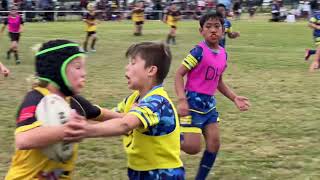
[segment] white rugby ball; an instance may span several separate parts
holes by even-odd
[[[65,123],[69,120],[69,116],[71,111],[70,105],[61,97],[57,95],[53,94],[49,94],[42,98],[36,109],[36,116],[38,120],[42,122],[42,126],[57,126],[61,125]],[[42,153],[46,155],[49,159],[60,162],[65,162],[71,158],[73,153],[73,144],[71,143],[59,142],[58,143],[52,144],[46,147],[41,149]]]

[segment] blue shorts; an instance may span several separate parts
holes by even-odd
[[[215,97],[213,96],[206,95],[193,92],[187,92],[186,95],[188,99],[189,108],[189,116],[181,117],[180,116],[180,120],[181,132],[200,133],[201,133],[208,124],[219,122],[219,114],[216,109],[216,106]]]
[[[183,167],[179,167],[181,168],[163,169],[159,169],[147,171],[136,171],[132,169],[128,168],[128,174],[129,180],[185,180],[185,171]]]

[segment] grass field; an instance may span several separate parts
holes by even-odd
[[[313,73],[307,73],[308,65],[303,59],[304,49],[308,47],[313,47],[311,32],[307,27],[305,22],[298,22],[293,24],[279,23],[269,23],[264,19],[233,21],[234,29],[241,31],[241,37],[236,40],[227,40],[227,49],[229,53],[229,65],[224,77],[225,81],[239,94],[249,97],[252,105],[250,111],[241,114],[230,101],[218,94],[218,109],[222,118],[221,129],[221,138],[222,146],[214,169],[208,179],[240,180],[258,179],[265,180],[282,180],[286,179],[307,180],[313,180],[320,179],[320,142],[319,133],[320,125],[319,116],[320,102],[319,89],[320,85],[319,72]],[[11,76],[7,78],[0,77],[0,179],[5,176],[14,148],[15,113],[24,95],[31,87],[26,78],[34,73],[34,59],[31,47],[38,43],[57,38],[65,38],[81,43],[84,37],[83,26],[82,22],[59,22],[55,23],[31,23],[25,25],[25,30],[21,39],[21,65],[16,66],[12,60],[8,61],[4,59],[5,52],[8,46],[8,38],[4,35],[0,40],[0,60],[10,68],[12,72]],[[87,62],[88,76],[87,85],[83,92],[84,96],[98,104],[111,108],[129,93],[124,76],[124,67],[127,61],[123,55],[129,45],[135,42],[164,40],[168,31],[167,26],[159,22],[147,22],[144,27],[144,36],[135,38],[132,34],[133,27],[130,21],[122,22],[108,22],[100,24],[98,28],[99,39],[96,53],[89,54]],[[88,139],[80,144],[80,152],[75,173],[75,179],[85,180],[98,179],[126,179],[126,160],[120,138]],[[198,30],[198,23],[194,21],[180,22],[177,39],[178,45],[172,46],[173,62],[165,86],[170,95],[174,100],[173,81],[174,73],[181,61],[191,48],[201,40]],[[182,157],[184,161],[187,175],[187,179],[192,179],[196,172],[201,154],[194,156],[183,154]]]

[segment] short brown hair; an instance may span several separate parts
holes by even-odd
[[[134,44],[129,47],[126,53],[126,57],[130,57],[133,58],[136,56],[140,56],[144,61],[145,59],[145,68],[152,66],[156,66],[158,69],[156,78],[158,83],[162,83],[163,81],[166,77],[169,71],[171,63],[171,59],[172,59],[170,48],[163,43],[149,42],[142,42],[140,43]]]

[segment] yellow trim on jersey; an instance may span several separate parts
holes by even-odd
[[[189,111],[195,112],[199,114],[206,114],[216,108],[215,106],[213,107],[206,112],[199,111],[194,109],[189,109]]]
[[[228,28],[225,28],[225,33],[232,33],[233,31],[232,27]]]
[[[202,132],[202,130],[200,128],[196,127],[180,127],[180,131],[183,133],[194,133],[201,134]]]
[[[50,91],[46,88],[39,87],[35,87],[34,90],[36,90],[42,94],[44,96],[48,95],[49,93],[50,95]]]
[[[316,23],[317,21],[318,20],[314,17],[312,17],[308,20],[312,23]]]
[[[26,125],[16,128],[15,133],[16,134],[18,133],[27,131],[34,128],[38,127],[42,125],[42,122],[38,121],[33,122],[32,124]]]
[[[197,59],[190,54],[188,54],[185,58],[182,63],[184,66],[190,70],[195,67],[198,63]]]
[[[93,105],[99,108],[100,110],[100,114],[96,117],[91,120],[98,121],[103,121],[104,119],[103,118],[104,116],[103,111],[101,107],[97,105]]]

